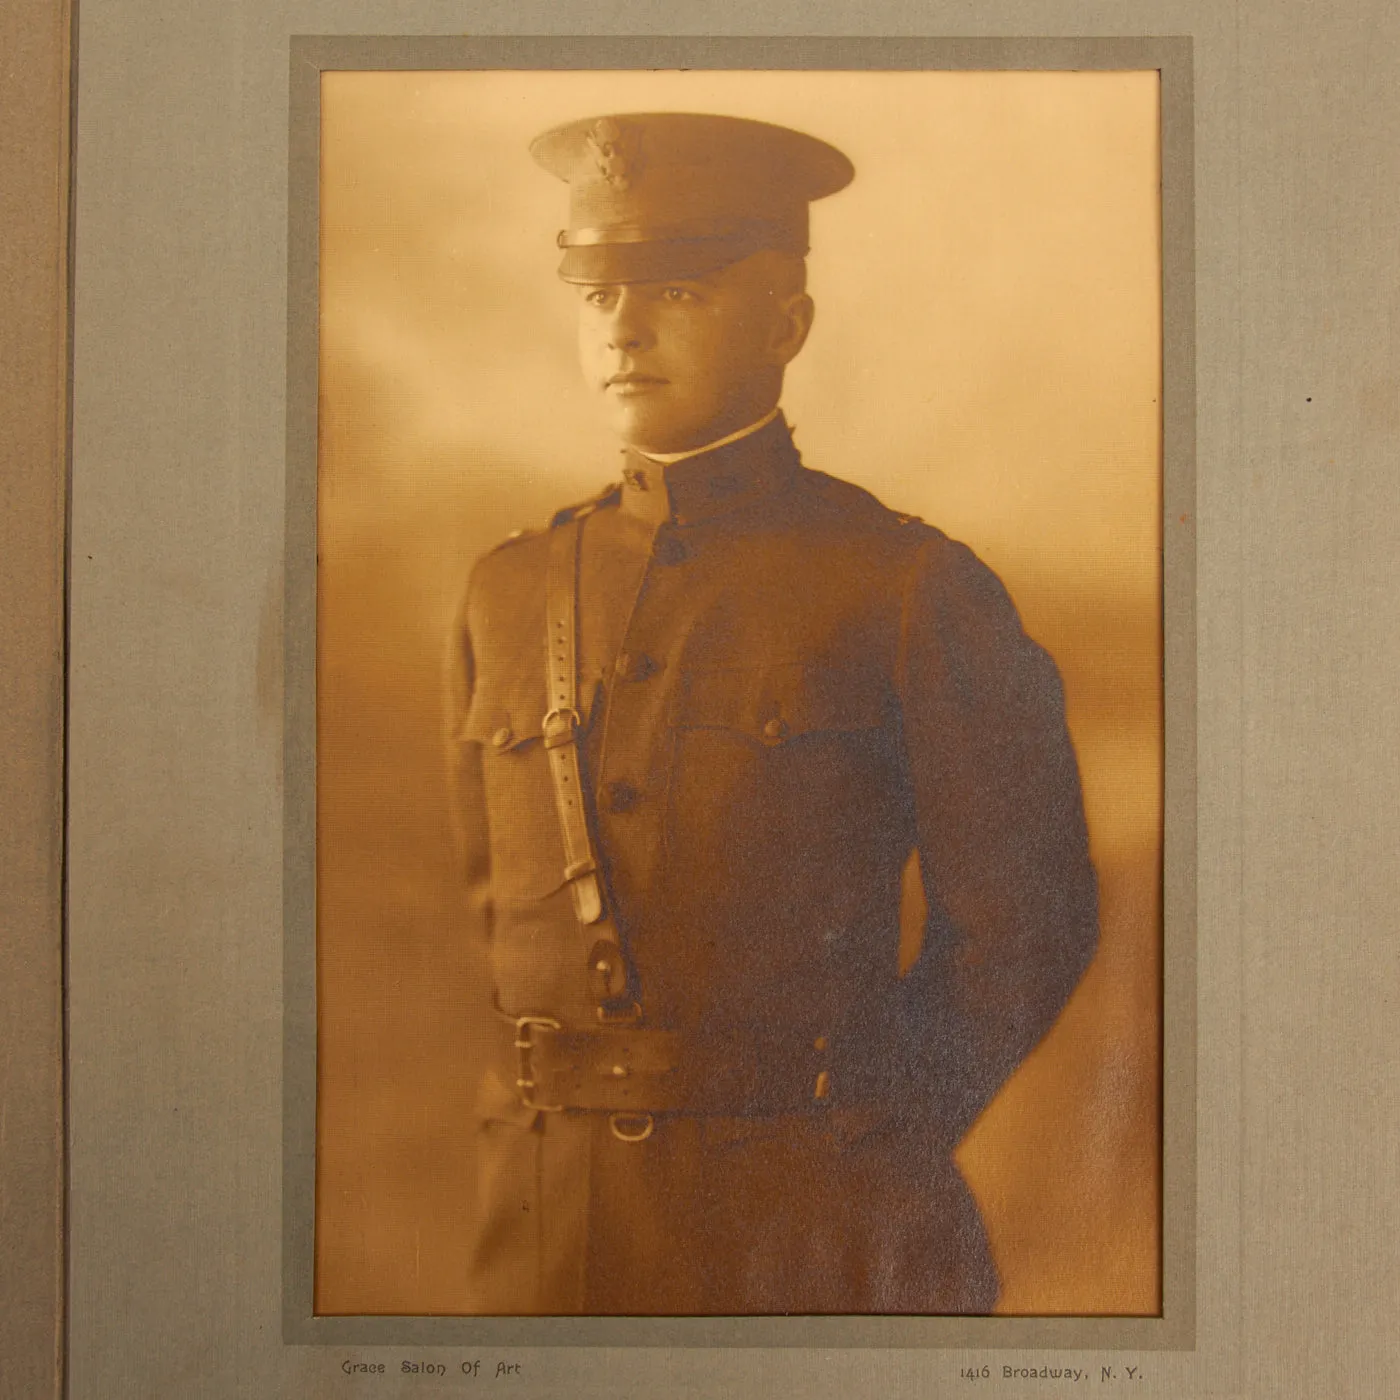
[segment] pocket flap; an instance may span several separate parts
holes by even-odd
[[[461,741],[479,744],[486,753],[511,753],[541,738],[545,709],[542,697],[509,695],[482,691],[474,696],[470,707],[460,726],[458,737]]]
[[[456,735],[459,741],[479,744],[486,753],[509,754],[542,739],[544,717],[548,707],[542,683],[523,681],[516,685],[484,687],[475,694]],[[584,730],[588,729],[599,698],[599,680],[584,680],[580,688],[579,710]]]
[[[882,727],[886,713],[886,697],[878,676],[862,671],[793,663],[762,667],[688,671],[679,680],[672,722],[678,728],[731,728],[770,745],[807,733],[826,731],[859,731]]]

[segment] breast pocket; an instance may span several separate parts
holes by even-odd
[[[897,727],[884,678],[879,672],[798,664],[770,664],[758,668],[692,671],[680,678],[673,713],[673,763],[668,805],[668,837],[675,867],[668,892],[674,906],[711,940],[704,971],[716,1005],[747,1006],[782,997],[805,997],[871,925],[900,834]]]
[[[776,663],[757,668],[728,668],[686,671],[681,677],[673,712],[673,724],[680,730],[718,730],[767,748],[775,748],[811,737],[863,734],[883,728],[889,707],[883,679],[869,672],[797,663]]]
[[[529,694],[510,694],[484,689],[474,697],[458,738],[480,747],[483,787],[490,843],[492,896],[497,903],[540,900],[563,886],[565,858],[548,763],[542,737],[543,700]]]
[[[882,676],[867,671],[800,664],[772,664],[761,667],[688,671],[680,679],[671,721],[676,735],[671,804],[673,819],[694,839],[713,832],[716,839],[791,859],[821,852],[873,792],[890,782],[891,705]]]

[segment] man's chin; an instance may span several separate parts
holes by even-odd
[[[624,407],[614,413],[612,420],[614,431],[625,446],[643,453],[657,453],[662,454],[689,450],[697,438],[702,443],[708,440],[704,435],[704,428],[677,422],[640,408],[636,410]]]

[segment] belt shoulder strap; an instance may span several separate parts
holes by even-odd
[[[604,915],[602,889],[583,789],[579,751],[582,718],[578,710],[577,605],[581,520],[574,517],[551,530],[546,587],[546,653],[548,709],[542,727],[565,852],[565,879],[570,882],[576,915],[583,925],[597,924]]]
[[[546,653],[548,709],[542,727],[565,853],[565,878],[570,886],[576,916],[581,926],[592,931],[595,940],[587,954],[587,976],[600,1018],[621,1014],[634,1017],[640,1010],[628,996],[631,979],[614,920],[608,915],[582,778],[579,748],[582,720],[578,710],[577,601],[582,516],[577,516],[554,527],[550,542],[546,587]]]

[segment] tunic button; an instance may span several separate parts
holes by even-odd
[[[666,565],[676,565],[682,563],[688,556],[689,550],[684,541],[673,535],[663,534],[658,537],[653,546],[653,556],[660,563]]]
[[[618,659],[618,671],[622,678],[628,681],[642,681],[653,675],[658,668],[654,660],[644,653],[623,652]]]
[[[494,732],[491,739],[492,745],[498,749],[503,749],[511,743],[513,736],[512,731],[507,727],[501,727]]]
[[[607,784],[604,790],[606,805],[612,813],[625,813],[631,811],[637,804],[641,795],[637,788],[631,783],[625,780],[616,780]]]
[[[768,720],[764,725],[762,732],[765,740],[776,743],[785,738],[788,732],[788,726],[784,720],[776,717]]]

